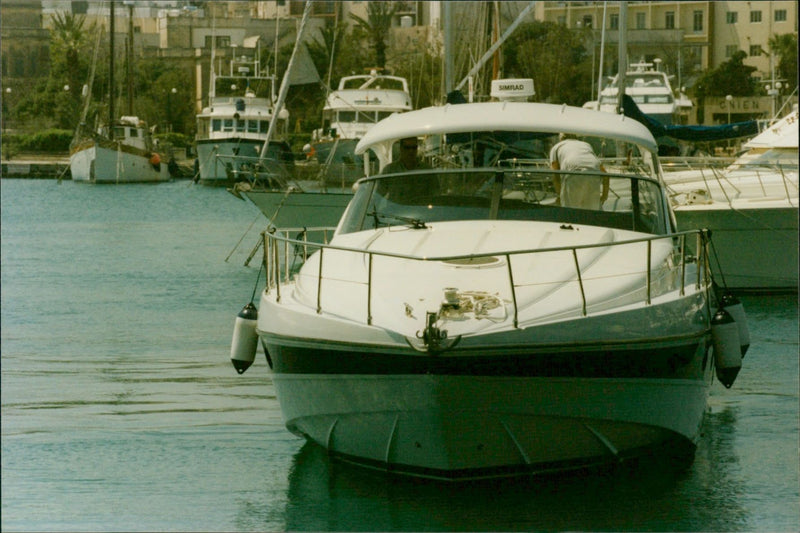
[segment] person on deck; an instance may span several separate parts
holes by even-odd
[[[395,173],[428,168],[425,164],[419,161],[417,153],[418,142],[415,137],[408,137],[400,140],[399,144],[400,148],[400,154],[399,158],[386,165],[381,172],[383,174]]]
[[[595,176],[584,176],[577,174],[564,175],[558,174],[553,177],[554,190],[560,199],[560,204],[565,207],[600,210],[609,193],[609,179],[606,177],[601,180]],[[552,170],[600,172],[605,172],[605,169],[589,144],[579,140],[573,135],[561,133],[560,140],[551,150],[549,158]]]

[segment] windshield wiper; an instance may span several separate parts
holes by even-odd
[[[378,213],[376,209],[367,213],[367,216],[372,216],[374,220],[375,226],[376,229],[382,219],[392,219],[400,221],[410,225],[414,229],[425,229],[427,226],[424,221],[409,217],[405,217],[393,214],[388,214]]]

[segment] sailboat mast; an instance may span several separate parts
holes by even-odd
[[[127,94],[127,112],[129,116],[133,116],[133,78],[132,74],[133,64],[133,39],[134,35],[133,14],[133,4],[129,2],[128,7],[128,39],[127,37],[128,50],[126,70]]]
[[[212,26],[211,53],[210,60],[209,83],[209,105],[211,105],[212,100],[215,96],[216,76],[215,68],[216,54],[216,39],[215,12],[213,9],[211,13],[212,21]]]
[[[445,95],[449,94],[453,88],[454,63],[453,59],[454,55],[452,33],[452,8],[449,1],[442,2],[443,14],[443,18],[444,56],[444,83]]]
[[[114,78],[114,55],[115,41],[114,37],[115,31],[115,11],[114,0],[110,1],[110,19],[109,23],[110,27],[110,31],[109,78],[109,115],[108,119],[109,137],[113,139],[113,129],[115,101]]]
[[[279,122],[279,116],[284,104],[289,85],[291,74],[297,51],[302,44],[307,23],[311,10],[312,2],[308,1],[305,6],[302,18],[297,32],[295,44],[280,86],[278,98],[274,106],[272,118],[270,121],[266,137],[263,144],[260,156],[264,159],[267,155],[270,141],[277,123]]]
[[[623,114],[623,97],[625,93],[625,78],[627,67],[627,1],[621,1],[619,9],[619,37],[618,62],[617,95],[618,99],[617,110],[619,114]]]
[[[499,35],[499,20],[500,16],[499,9],[499,3],[494,0],[492,7],[492,43],[497,42]],[[499,75],[500,58],[499,49],[494,52],[492,67],[492,80],[498,79]]]
[[[597,105],[595,109],[599,111],[599,106],[603,85],[603,79],[605,39],[607,6],[607,2],[604,2],[603,9],[603,14],[601,28],[601,36],[599,60],[598,78],[597,87]]]
[[[505,31],[501,37],[495,42],[491,46],[469,72],[466,77],[462,79],[455,89],[460,90],[468,80],[470,76],[475,75],[483,66],[486,62],[505,41],[534,7],[535,2],[531,1],[519,14],[509,27]]]

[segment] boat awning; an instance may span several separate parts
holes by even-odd
[[[626,93],[623,97],[623,110],[625,115],[644,124],[653,135],[659,137],[670,137],[676,139],[695,142],[723,140],[750,136],[757,133],[757,122],[753,120],[713,126],[691,125],[675,125],[663,124],[656,119],[642,112],[634,100]]]
[[[386,151],[398,139],[438,134],[501,131],[548,133],[570,133],[582,136],[595,136],[639,145],[652,152],[657,152],[656,141],[647,128],[640,123],[623,115],[610,114],[572,106],[521,102],[486,102],[467,104],[450,104],[417,110],[391,116],[378,123],[369,130],[357,145],[355,152],[360,154],[381,144]]]

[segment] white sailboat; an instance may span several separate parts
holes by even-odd
[[[156,152],[150,131],[145,122],[130,114],[117,119],[115,114],[114,55],[115,3],[110,1],[110,25],[109,112],[107,122],[92,132],[84,123],[79,126],[70,148],[70,168],[72,179],[79,182],[114,184],[169,181],[170,175],[166,163],[162,164],[160,155]],[[132,101],[133,95],[128,92],[128,110],[132,111]]]

